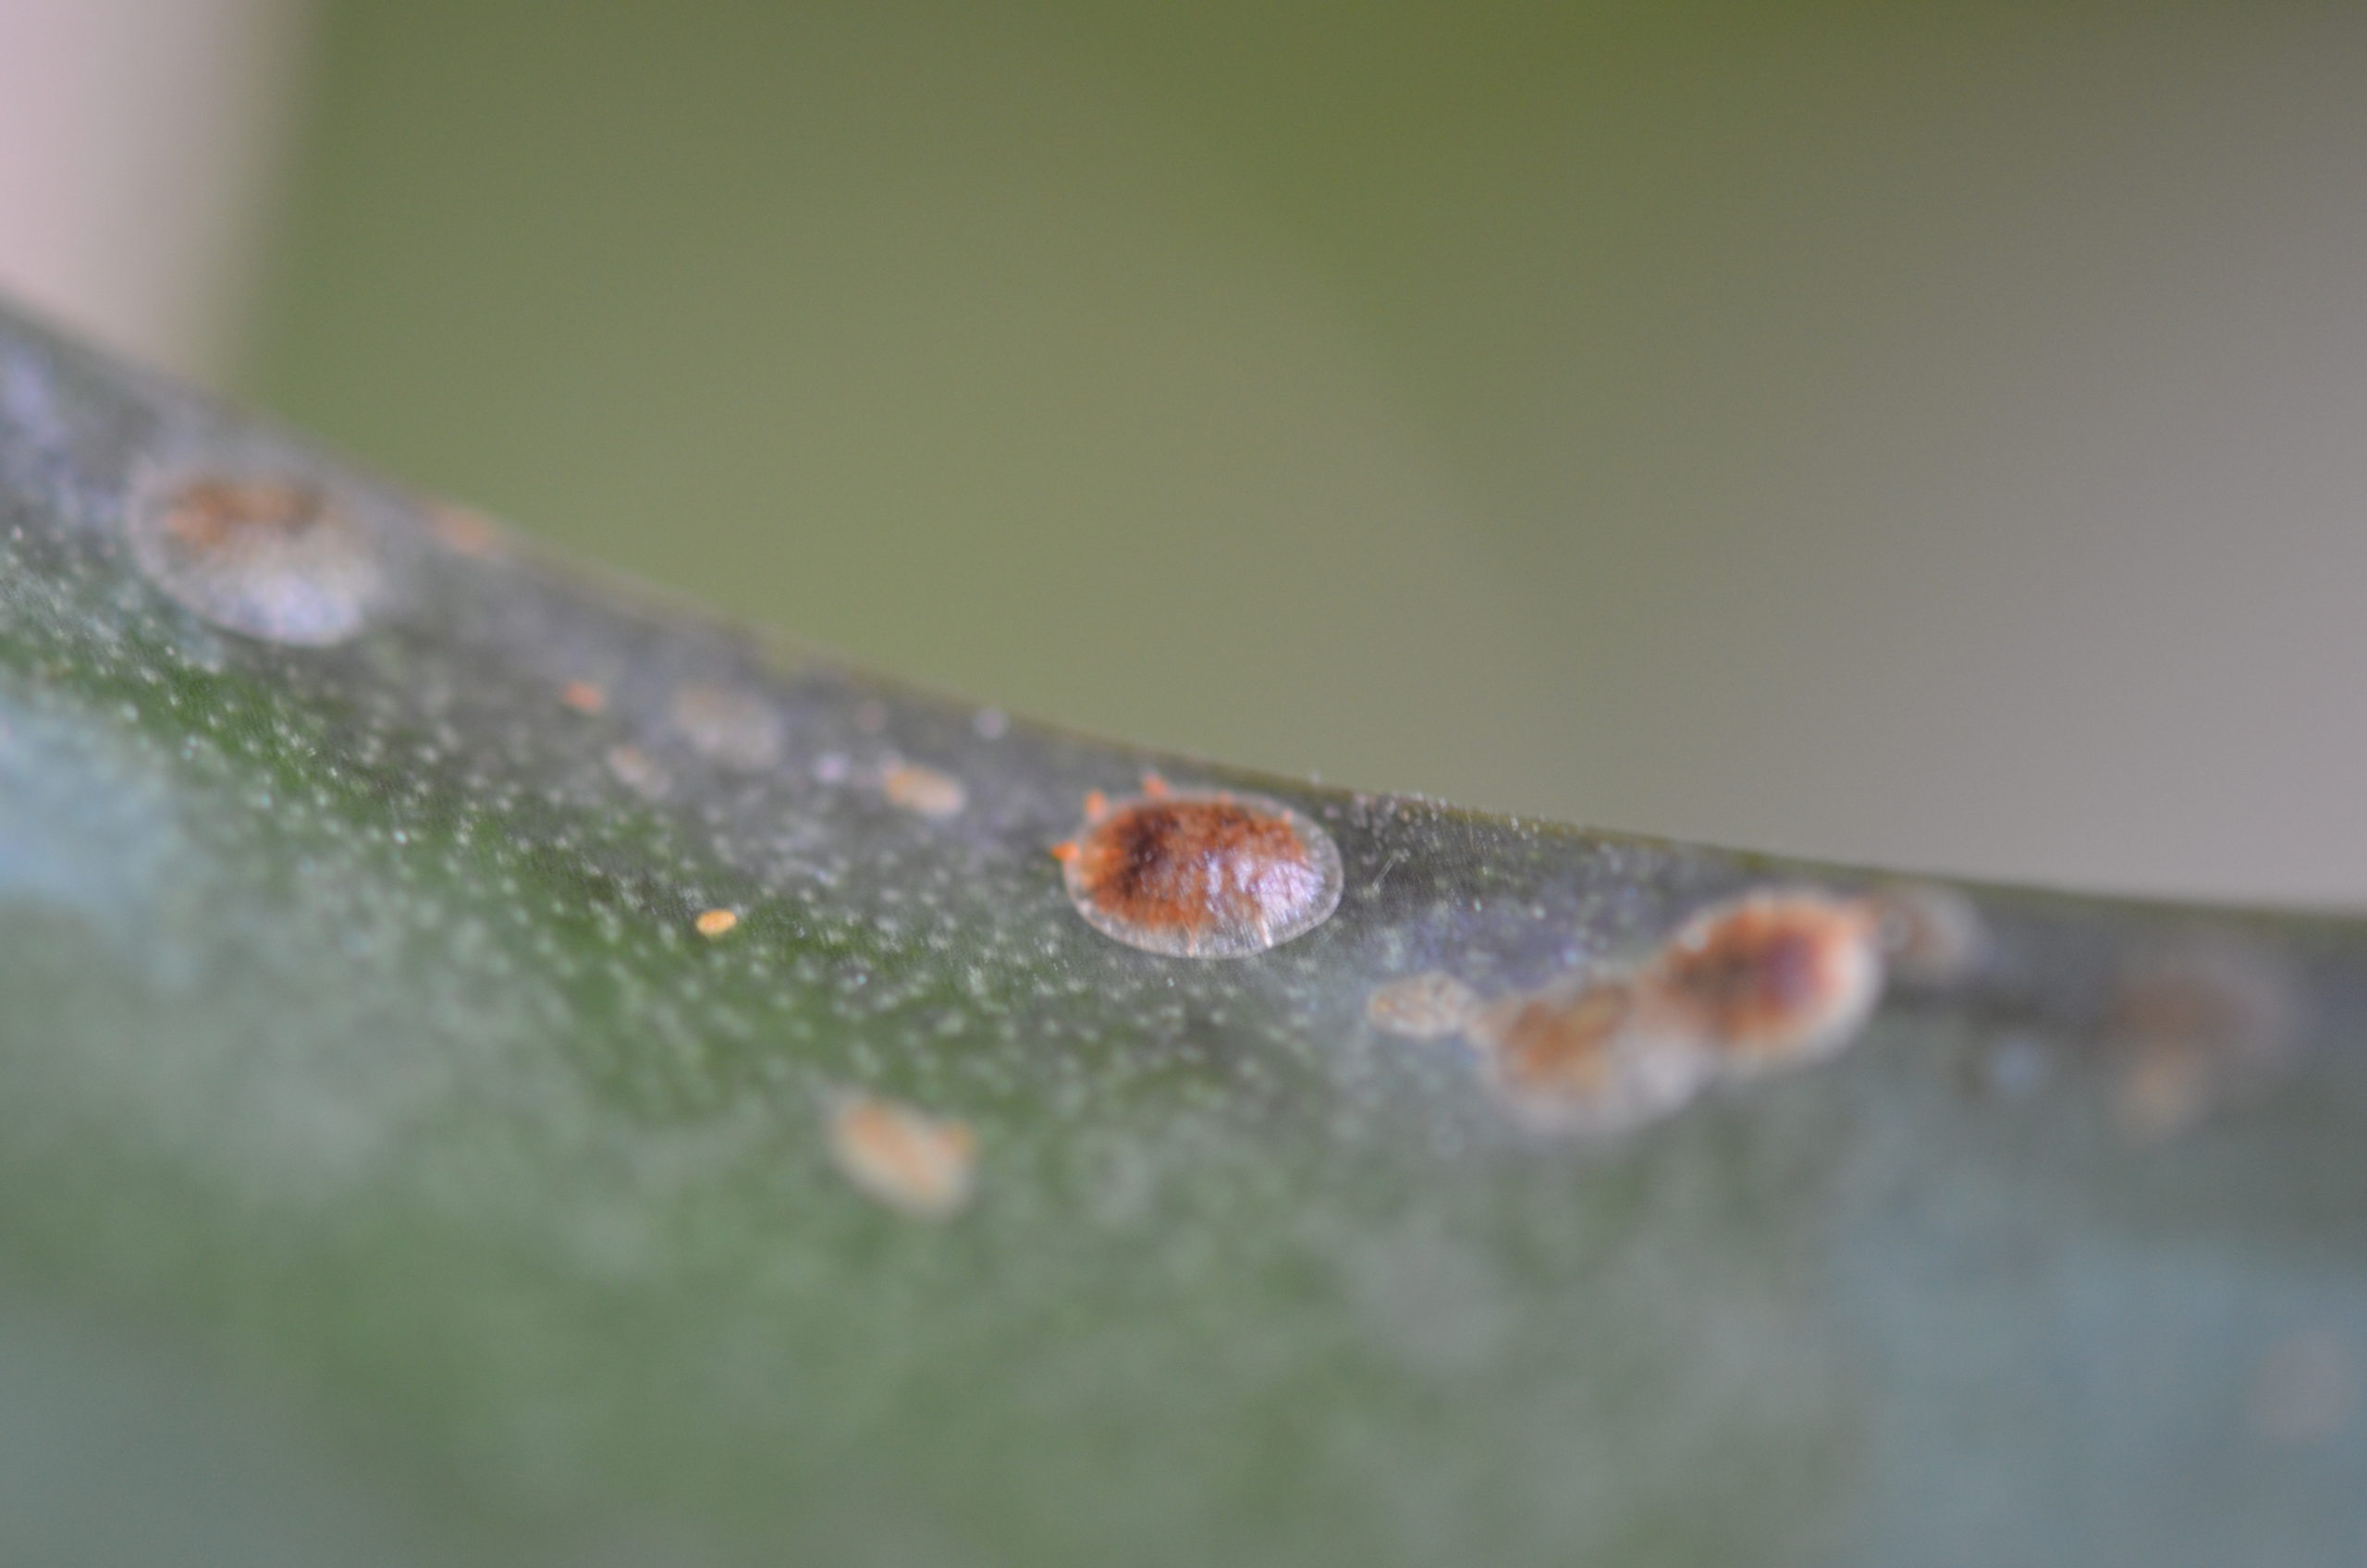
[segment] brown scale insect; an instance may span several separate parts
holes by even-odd
[[[923,816],[940,820],[958,815],[967,803],[966,790],[959,778],[928,766],[898,761],[885,769],[880,778],[881,790],[890,804]]]
[[[2219,1106],[2272,1082],[2289,1063],[2300,1030],[2293,978],[2268,955],[2237,939],[2194,937],[2171,942],[2130,961],[2116,987],[2105,1030],[2118,1069],[2113,1112],[2121,1132],[2135,1142],[2151,1142],[2188,1130]]]
[[[592,681],[579,680],[567,682],[560,690],[558,699],[567,707],[587,716],[598,716],[605,711],[607,700],[606,690]]]
[[[326,509],[325,498],[317,487],[279,479],[238,480],[221,476],[202,476],[188,482],[172,494],[161,521],[166,533],[192,550],[208,551],[287,540],[318,526]]]
[[[1659,1032],[1698,1035],[1729,1071],[1746,1072],[1822,1059],[1845,1047],[1870,1015],[1882,989],[1883,967],[1877,914],[1864,902],[1808,890],[1754,892],[1707,909],[1687,921],[1638,974],[1639,1002]]]
[[[1086,797],[1085,825],[1073,839],[1054,847],[1071,900],[1086,922],[1107,936],[1147,952],[1213,960],[1255,955],[1306,933],[1326,920],[1337,907],[1344,883],[1341,858],[1328,833],[1308,818],[1265,796],[1227,792],[1176,792],[1156,775],[1146,775],[1143,794],[1112,803],[1097,790]]]
[[[443,546],[460,556],[478,560],[492,559],[503,551],[502,531],[489,519],[472,508],[448,504],[431,508],[426,516],[426,526],[431,535]]]
[[[137,485],[126,515],[127,540],[139,569],[166,594],[215,626],[253,638],[292,645],[325,646],[346,641],[360,631],[387,596],[387,575],[378,543],[367,527],[320,486],[280,475],[187,472],[147,477]]]
[[[1461,1032],[1478,1048],[1491,1085],[1515,1119],[1541,1131],[1605,1134],[1674,1113],[1715,1080],[1745,1079],[1770,1069],[1812,1061],[1845,1048],[1867,1020],[1879,998],[1883,972],[1878,910],[1869,902],[1802,889],[1753,892],[1699,912],[1638,963],[1506,996],[1473,1011]]]
[[[1635,979],[1616,974],[1588,984],[1562,984],[1505,998],[1478,1012],[1466,1032],[1482,1049],[1490,1083],[1515,1119],[1540,1131],[1610,1133],[1660,1118],[1682,1107],[1713,1076],[1719,1064],[1696,1035],[1660,1027]]]
[[[977,1145],[975,1132],[962,1121],[934,1117],[886,1097],[861,1093],[843,1096],[829,1108],[828,1127],[832,1155],[844,1177],[869,1197],[914,1219],[946,1219],[967,1205],[975,1189]]]

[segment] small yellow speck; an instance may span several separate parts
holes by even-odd
[[[832,1153],[843,1175],[868,1196],[912,1218],[933,1219],[948,1219],[968,1203],[975,1186],[975,1135],[964,1121],[937,1118],[879,1096],[859,1094],[840,1099],[829,1111],[828,1129]]]
[[[740,918],[731,909],[715,908],[701,913],[694,920],[694,927],[700,935],[712,938],[719,937],[732,931],[740,922]]]
[[[607,696],[601,687],[589,681],[574,680],[567,683],[560,691],[559,699],[565,705],[580,713],[596,716],[604,711]]]
[[[881,777],[881,788],[888,800],[896,806],[930,818],[946,818],[960,813],[966,803],[966,791],[960,779],[938,770],[916,765],[901,763],[888,768]]]

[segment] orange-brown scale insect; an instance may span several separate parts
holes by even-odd
[[[829,1109],[828,1131],[832,1154],[843,1175],[865,1194],[908,1216],[929,1219],[948,1219],[967,1204],[974,1189],[977,1140],[968,1125],[959,1121],[934,1117],[876,1095],[855,1094],[840,1098]]]
[[[2135,1141],[2147,1142],[2186,1131],[2230,1097],[2272,1080],[2289,1061],[2298,1034],[2293,980],[2265,954],[2241,942],[2196,937],[2172,943],[2131,961],[2118,985],[2106,1027],[2118,1070],[2113,1111],[2121,1132]]]
[[[735,912],[723,908],[713,908],[703,912],[694,918],[693,925],[699,934],[709,938],[717,938],[734,930],[740,922],[740,917]]]
[[[1876,914],[1865,902],[1808,890],[1754,892],[1705,910],[1687,922],[1638,973],[1638,1003],[1660,1032],[1699,1035],[1728,1071],[1748,1072],[1818,1060],[1845,1048],[1864,1023],[1879,999],[1884,972]]]
[[[1269,798],[1225,792],[1178,792],[1154,775],[1146,778],[1143,794],[1112,803],[1096,790],[1085,798],[1085,824],[1074,839],[1054,847],[1071,900],[1088,924],[1112,938],[1152,953],[1208,959],[1253,956],[1320,925],[1337,907],[1344,880],[1341,858],[1329,835],[1312,820]]]
[[[318,487],[280,479],[237,480],[219,476],[202,476],[190,481],[174,493],[162,518],[163,528],[177,540],[195,551],[262,546],[308,532],[319,524],[326,510],[325,497]]]
[[[926,817],[941,820],[958,815],[967,803],[966,790],[960,778],[926,766],[899,762],[886,768],[880,778],[881,791],[892,805]]]
[[[184,472],[145,477],[136,484],[125,521],[133,561],[170,598],[218,627],[251,637],[293,645],[327,646],[358,634],[386,596],[388,580],[381,550],[371,530],[320,485],[282,476]]]
[[[558,701],[572,710],[589,716],[597,716],[606,709],[607,694],[604,689],[594,682],[579,680],[567,682],[560,690]]]
[[[488,559],[500,553],[503,542],[499,528],[481,513],[468,508],[448,504],[431,508],[425,520],[431,535],[441,545],[457,554],[474,559]]]
[[[1606,1133],[1624,1130],[1671,1113],[1687,1102],[1716,1072],[1718,1064],[1704,1041],[1651,1017],[1633,976],[1615,974],[1582,984],[1564,983],[1507,997],[1478,1011],[1466,1032],[1482,1049],[1490,1081],[1515,1119],[1541,1131]]]

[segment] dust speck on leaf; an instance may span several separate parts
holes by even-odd
[[[1176,792],[1151,777],[1139,796],[1111,803],[1096,793],[1086,800],[1086,822],[1074,838],[1054,848],[1072,902],[1089,925],[1122,943],[1161,955],[1211,959],[1252,956],[1312,930],[1331,915],[1338,903],[1344,879],[1338,850],[1319,825],[1277,802],[1250,794]]]
[[[881,790],[889,802],[900,808],[926,817],[943,819],[959,814],[966,804],[967,792],[960,779],[943,772],[918,765],[899,762],[887,767],[881,775]]]
[[[138,568],[165,594],[217,627],[260,640],[305,646],[328,646],[360,633],[386,597],[389,577],[380,545],[369,528],[325,487],[283,474],[178,471],[151,475],[135,485],[127,514],[128,542]]]
[[[882,1204],[914,1218],[942,1220],[967,1205],[975,1188],[975,1137],[966,1122],[938,1118],[877,1096],[858,1094],[842,1096],[829,1109],[828,1130],[831,1152],[842,1174],[859,1190]]]
[[[1367,996],[1364,1013],[1370,1025],[1386,1033],[1417,1039],[1440,1039],[1459,1033],[1470,1020],[1478,1005],[1476,994],[1463,982],[1441,971],[1429,971],[1378,986]]]

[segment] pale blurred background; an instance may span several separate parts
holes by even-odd
[[[2336,6],[1441,4],[676,4],[662,0],[0,0],[0,286],[117,346],[231,390],[405,478],[483,504],[552,540],[903,675],[1068,723],[1269,767],[1613,826],[1849,859],[2142,890],[2367,904],[2367,8]]]

